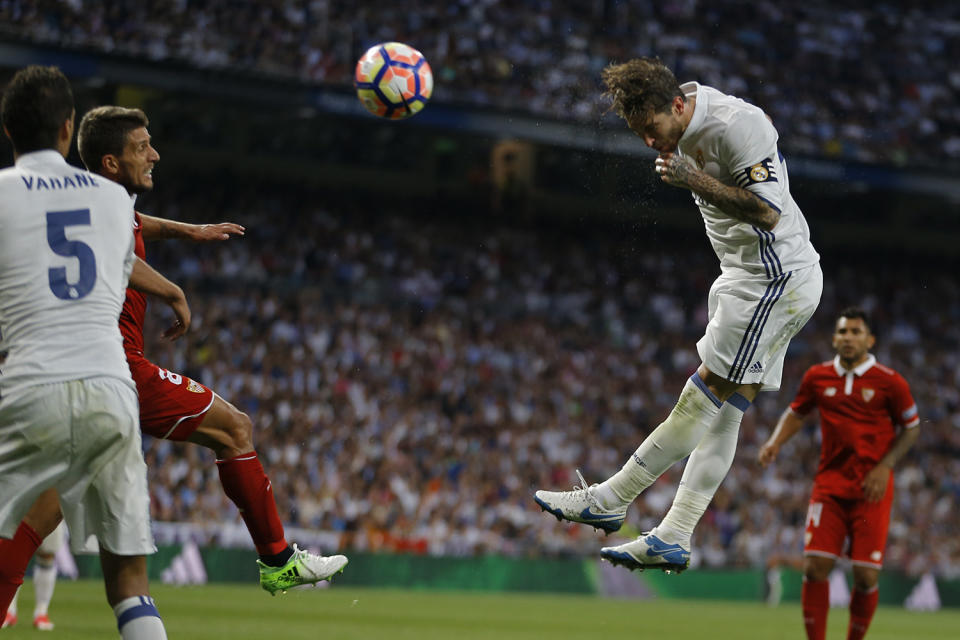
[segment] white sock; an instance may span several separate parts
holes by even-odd
[[[652,532],[665,542],[672,544],[679,544],[689,549],[693,530],[712,500],[712,495],[705,495],[692,491],[684,486],[680,486],[674,499],[672,506],[663,520]]]
[[[692,533],[726,475],[734,459],[740,425],[745,411],[751,403],[739,394],[734,394],[722,407],[710,428],[702,438],[688,461],[671,508],[662,522],[656,529],[660,538],[671,544],[680,544],[689,549]]]
[[[8,607],[7,611],[10,615],[17,616],[17,602],[19,593],[22,588],[22,586],[16,590],[12,599]],[[2,623],[1,619],[0,623]]]
[[[48,567],[38,563],[35,567],[33,573],[35,596],[34,618],[47,614],[54,590],[57,574],[57,570],[55,564],[51,563]]]
[[[113,609],[118,621],[118,627],[122,640],[167,640],[164,626],[152,598],[145,595],[126,598],[116,605]]]
[[[716,417],[722,404],[695,373],[686,383],[677,403],[667,418],[646,438],[620,471],[597,487],[594,494],[607,509],[629,504],[673,464],[692,452]]]

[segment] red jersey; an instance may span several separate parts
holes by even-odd
[[[850,372],[842,368],[839,357],[812,367],[805,373],[799,390],[790,408],[799,415],[806,415],[816,406],[820,411],[822,440],[821,453],[814,490],[841,498],[858,499],[863,497],[862,482],[868,472],[875,467],[888,451],[897,435],[897,427],[911,428],[919,424],[917,408],[906,380],[895,371],[878,363],[871,354],[866,361]]]
[[[123,340],[124,349],[128,359],[132,353],[142,356],[144,351],[143,329],[147,304],[147,300],[145,295],[131,288],[126,288],[126,296],[119,319],[119,325]],[[145,261],[145,250],[142,235],[142,227],[140,214],[135,211],[133,231],[135,240],[135,255]]]

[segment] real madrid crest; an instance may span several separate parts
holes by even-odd
[[[695,155],[695,162],[697,166],[700,170],[703,170],[705,166],[705,162],[704,155],[702,149],[698,148]]]
[[[863,388],[861,391],[864,402],[869,402],[874,397],[875,393],[874,389],[867,388]]]
[[[769,177],[769,173],[768,169],[761,164],[757,164],[750,168],[750,176],[752,181],[757,182],[762,182],[767,181]]]

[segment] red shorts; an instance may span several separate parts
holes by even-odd
[[[853,564],[881,569],[886,544],[894,492],[892,479],[883,498],[876,502],[869,502],[864,499],[845,499],[819,493],[815,487],[808,509],[805,536],[804,554],[836,558],[843,555],[845,540],[849,539],[849,556]]]
[[[128,362],[139,396],[141,432],[157,438],[178,441],[184,441],[195,431],[214,402],[215,395],[212,390],[189,378],[163,369],[141,357],[128,354]]]

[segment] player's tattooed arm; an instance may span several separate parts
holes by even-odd
[[[687,159],[671,153],[663,153],[656,159],[655,168],[662,181],[668,184],[689,189],[708,202],[734,218],[766,230],[772,230],[779,219],[779,213],[763,200],[748,190],[735,186],[725,185],[696,167]]]
[[[243,236],[246,228],[234,223],[222,223],[197,225],[155,217],[140,213],[143,240],[168,239],[186,239],[198,242],[221,241],[236,235]]]

